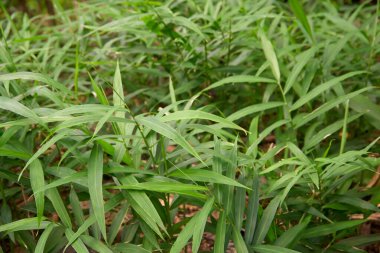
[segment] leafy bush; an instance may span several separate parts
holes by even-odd
[[[204,232],[213,235],[213,252],[225,252],[231,240],[237,252],[364,252],[360,247],[380,240],[380,235],[359,235],[358,228],[373,213],[379,211],[380,191],[374,182],[378,165],[380,113],[378,84],[380,80],[379,47],[379,2],[344,5],[329,1],[203,1],[82,1],[65,8],[60,1],[52,1],[54,9],[34,16],[23,13],[9,3],[2,4],[0,64],[0,110],[1,246],[6,253],[23,247],[31,252],[60,252],[71,247],[77,252],[172,252],[180,252],[185,247],[193,253],[199,250]],[[364,218],[354,219],[355,214],[361,214]]]

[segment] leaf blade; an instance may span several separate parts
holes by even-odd
[[[44,187],[45,183],[44,176],[44,172],[41,163],[37,158],[32,164],[31,162],[30,171],[30,176],[31,186],[34,193],[34,195],[37,211],[37,216],[39,224],[42,220],[44,208],[44,204],[45,200],[44,197],[44,193],[45,192],[41,191],[37,193],[40,189]]]
[[[91,202],[95,217],[96,217],[97,223],[100,229],[104,239],[107,240],[106,233],[106,228],[104,212],[103,191],[102,183],[103,179],[103,151],[100,145],[95,144],[91,152],[90,159],[88,165],[88,184]]]

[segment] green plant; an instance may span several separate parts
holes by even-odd
[[[378,167],[380,113],[378,84],[380,80],[378,20],[380,4],[340,5],[330,1],[288,1],[209,1],[116,1],[109,3],[98,1],[76,2],[72,8],[64,9],[59,1],[52,1],[55,15],[38,15],[30,17],[20,12],[11,13],[2,5],[0,67],[0,171],[2,203],[0,233],[3,251],[14,251],[18,246],[34,252],[59,252],[71,246],[77,252],[87,252],[91,249],[100,252],[180,252],[184,248],[197,253],[205,231],[214,235],[214,252],[224,252],[231,240],[238,252],[364,252],[357,247],[379,241],[380,235],[360,236],[356,230],[372,212],[378,212],[379,187],[365,187]],[[189,205],[197,208],[192,217],[184,215]],[[362,213],[365,219],[349,219],[355,213]]]

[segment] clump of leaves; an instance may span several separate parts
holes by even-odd
[[[77,252],[162,252],[201,251],[204,232],[213,234],[213,252],[225,252],[229,242],[239,252],[364,252],[359,248],[380,240],[380,234],[360,235],[357,228],[374,212],[379,212],[379,187],[373,184],[378,166],[380,111],[378,103],[380,67],[377,58],[379,51],[379,3],[364,2],[359,5],[339,5],[333,2],[263,1],[218,2],[212,1],[181,1],[151,2],[139,1],[104,3],[100,1],[76,2],[72,7],[62,6],[61,1],[53,1],[54,12],[31,16],[2,4],[0,55],[2,62],[0,66],[0,196],[1,200],[0,233],[2,251],[11,252],[21,247],[31,252],[61,252],[71,247]],[[195,210],[189,215],[187,206]]]

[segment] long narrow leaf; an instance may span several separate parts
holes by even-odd
[[[41,223],[44,209],[45,198],[44,200],[44,192],[42,191],[37,193],[40,189],[44,187],[45,182],[43,169],[41,163],[37,158],[32,164],[31,162],[30,171],[30,178],[32,189],[34,193],[35,202],[36,204],[38,221]]]
[[[214,183],[229,185],[249,189],[249,188],[241,184],[235,180],[213,171],[198,169],[183,169],[181,170],[177,170],[169,174],[168,176],[191,180],[192,181],[196,181]]]
[[[101,147],[97,144],[95,144],[91,152],[91,153],[88,165],[88,184],[90,197],[93,211],[102,234],[104,239],[106,240],[106,229],[104,212],[103,189],[103,151]]]
[[[255,233],[253,240],[253,244],[256,245],[262,244],[262,243],[266,236],[272,223],[278,207],[280,203],[280,199],[281,198],[277,197],[271,200],[271,201],[264,211]]]
[[[297,109],[306,103],[310,102],[312,99],[319,95],[323,92],[329,89],[340,82],[351,77],[365,73],[364,71],[354,71],[338,77],[332,79],[318,86],[309,92],[294,103],[290,108],[292,111]]]
[[[184,149],[195,157],[201,162],[205,164],[204,162],[196,151],[184,138],[184,137],[173,128],[169,125],[162,122],[158,119],[154,117],[140,117],[136,119],[139,123],[168,138],[172,140],[177,144],[184,148]]]

